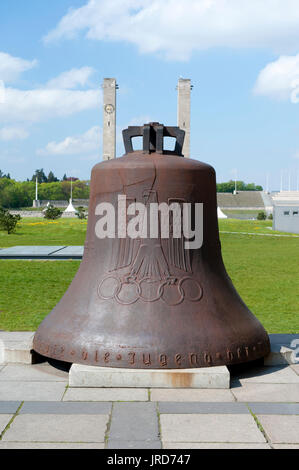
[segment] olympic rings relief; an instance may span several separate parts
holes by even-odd
[[[171,277],[157,281],[156,281],[149,277],[144,277],[139,280],[130,276],[120,278],[114,275],[104,277],[98,287],[98,297],[105,300],[113,299],[121,305],[130,305],[140,300],[147,302],[154,302],[161,299],[164,302],[169,306],[174,306],[179,305],[182,301],[187,300],[193,302],[197,302],[202,298],[203,292],[202,288],[198,281],[190,276],[182,277],[179,281],[176,277]],[[155,295],[153,296],[145,296],[143,289],[144,283],[158,283]],[[167,288],[172,288],[173,287],[177,288],[178,298],[174,301],[170,302],[165,294]],[[183,286],[190,282],[193,283],[196,293],[192,296],[187,293]],[[131,286],[128,293],[132,294],[132,288],[135,289],[134,296],[130,299],[125,299],[121,297],[125,292],[125,286]],[[112,289],[109,286],[109,280],[111,285],[111,279],[112,281]],[[107,290],[111,290],[113,291],[108,293]]]

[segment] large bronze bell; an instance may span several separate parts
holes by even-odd
[[[123,132],[126,153],[123,157],[96,164],[92,169],[90,192],[89,215],[83,260],[73,281],[62,299],[40,325],[34,337],[34,350],[45,356],[67,362],[111,367],[164,369],[203,367],[247,362],[267,355],[270,350],[268,335],[258,320],[249,310],[239,296],[226,272],[222,259],[218,227],[215,171],[211,166],[196,160],[182,158],[184,132],[176,127],[165,127],[157,122],[138,127],[130,127]],[[159,212],[156,232],[133,238],[125,233],[132,217],[127,214],[129,207],[137,207],[141,202],[148,216],[151,208],[163,203],[170,204],[175,203],[177,208],[189,202],[191,222],[196,222],[195,204],[203,203],[202,228],[202,245],[195,249],[187,248],[185,232],[175,233],[175,217],[169,212],[169,237],[162,236],[163,226]],[[115,239],[111,230],[106,238],[99,236],[100,228],[104,229],[102,203],[110,203],[116,212],[116,218],[122,216]],[[176,137],[175,151],[163,150],[164,136]],[[133,151],[132,137],[143,135],[143,150]],[[119,200],[125,207],[125,220],[120,212]]]

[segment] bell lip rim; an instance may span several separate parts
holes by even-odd
[[[106,365],[102,363],[91,362],[80,359],[74,361],[63,359],[58,356],[50,355],[46,355],[33,348],[34,352],[46,360],[49,359],[56,362],[63,364],[70,364],[70,366],[74,364],[83,365],[90,367],[109,368],[117,370],[120,369],[124,369],[130,371],[138,370],[141,371],[145,371],[145,370],[161,372],[166,371],[181,371],[203,369],[211,368],[216,367],[228,367],[226,368],[237,366],[247,365],[251,363],[254,365],[255,362],[260,361],[264,359],[270,354],[271,350],[266,350],[262,353],[252,357],[229,361],[222,361],[204,364],[202,365],[190,365],[187,367],[171,367],[161,366],[160,368],[151,366],[151,365],[136,366],[119,365],[119,363],[115,361]]]

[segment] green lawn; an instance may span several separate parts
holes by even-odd
[[[277,235],[281,235],[289,237],[293,235],[298,238],[299,236],[298,234],[293,234],[282,232],[272,230],[272,220],[265,220],[261,221],[255,220],[226,219],[219,219],[219,228],[220,232],[238,232],[256,234]]]
[[[56,220],[49,220],[42,218],[22,218],[20,222],[17,226],[16,233],[9,235],[3,231],[0,231],[0,246],[1,248],[19,245],[83,245],[84,243],[87,224],[87,220],[81,220],[77,218],[63,218]]]
[[[71,282],[80,264],[80,261],[50,261],[4,260],[0,260],[0,329],[24,331],[29,330],[35,330],[44,318],[58,302]]]
[[[242,298],[270,333],[299,333],[299,237],[287,237],[244,235],[239,232],[276,234],[266,227],[271,226],[271,221],[247,221],[226,219],[219,221],[223,257],[228,272]],[[41,321],[51,310],[63,295],[79,267],[80,261],[28,261],[0,260],[0,329],[9,330],[35,330]],[[86,222],[75,219],[60,219],[55,223],[35,218],[37,219],[23,219],[16,235],[9,235],[0,232],[1,247],[19,245],[83,245],[85,237]]]

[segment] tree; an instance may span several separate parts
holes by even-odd
[[[0,178],[3,179],[1,178],[11,179],[9,172],[7,175],[5,174],[0,170]]]
[[[48,181],[48,180],[45,174],[43,169],[37,169],[32,177],[31,181],[36,181],[36,177],[38,182],[39,183],[44,183]]]
[[[47,219],[52,219],[54,220],[60,218],[62,215],[63,211],[56,207],[50,204],[47,208],[44,213],[44,217]]]
[[[62,191],[62,183],[60,182],[55,182],[51,183],[44,183],[40,184],[39,189],[39,199],[42,200],[61,200],[65,199],[64,195]]]
[[[10,208],[15,208],[32,206],[32,201],[34,198],[35,188],[35,184],[32,182],[17,182],[13,180],[5,179],[1,179],[0,188],[0,203],[3,207]],[[1,184],[3,181],[5,184]]]
[[[21,217],[19,214],[15,215],[11,214],[7,209],[2,209],[4,208],[0,207],[0,230],[5,230],[9,234],[15,232],[17,224],[21,219]]]
[[[66,181],[67,179],[67,177],[65,173],[61,181]]]
[[[87,217],[86,209],[82,206],[77,207],[76,216],[80,219],[86,219]]]
[[[47,180],[48,183],[57,182],[59,181],[57,177],[56,178],[54,174],[51,170],[48,175]]]
[[[242,181],[237,181],[235,184],[235,181],[231,180],[227,181],[229,182],[217,183],[217,192],[233,193],[236,185],[237,191],[261,191],[263,190],[262,186],[251,183],[246,184]]]
[[[257,220],[265,220],[267,216],[266,215],[264,211],[260,211],[257,216]]]

